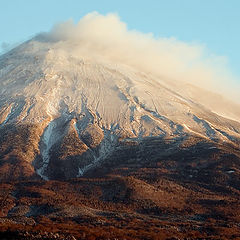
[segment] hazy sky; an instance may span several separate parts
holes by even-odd
[[[239,29],[240,21],[240,0],[136,0],[38,0],[0,0],[0,51],[6,50],[14,45],[28,39],[37,33],[43,31],[49,31],[52,26],[58,22],[67,20],[72,18],[76,23],[82,17],[88,13],[93,11],[97,11],[102,14],[113,12],[118,14],[123,22],[127,23],[129,29],[134,29],[146,33],[151,32],[156,37],[173,37],[179,40],[191,43],[198,43],[204,45],[208,48],[210,54],[214,54],[220,56],[227,56],[229,68],[240,80],[240,49],[239,45],[240,41],[240,33]]]

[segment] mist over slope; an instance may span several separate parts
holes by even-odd
[[[85,56],[89,58],[100,59],[104,58],[115,63],[123,63],[137,68],[143,71],[153,73],[160,77],[163,77],[174,81],[191,83],[206,89],[223,94],[239,102],[239,94],[240,87],[231,75],[227,68],[227,58],[220,56],[216,56],[212,54],[202,45],[195,43],[186,43],[173,38],[163,38],[165,37],[155,38],[151,33],[146,34],[133,30],[128,30],[127,25],[118,18],[117,14],[100,15],[96,11],[85,16],[76,25],[72,20],[55,25],[49,33],[43,33],[37,36],[37,40],[55,43],[54,46],[76,57],[80,57]]]

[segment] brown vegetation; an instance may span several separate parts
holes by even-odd
[[[8,234],[9,239],[24,239],[172,239],[240,239],[239,223],[240,219],[240,191],[239,187],[240,181],[240,155],[238,150],[225,145],[187,138],[186,142],[182,141],[182,145],[176,149],[170,147],[175,146],[176,141],[163,142],[157,139],[144,142],[144,148],[136,144],[132,145],[126,144],[123,151],[115,152],[108,161],[102,162],[101,166],[88,172],[85,177],[61,181],[46,181],[30,179],[2,182],[0,186],[0,204],[1,208],[0,229],[2,236]],[[137,161],[132,157],[138,154],[141,149],[142,161]],[[171,154],[160,155],[156,152],[171,149]],[[73,141],[74,134],[71,134],[69,140],[66,136],[65,143]]]

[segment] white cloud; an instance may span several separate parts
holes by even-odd
[[[146,72],[178,81],[184,81],[192,83],[205,88],[223,93],[226,93],[232,97],[238,98],[239,89],[234,82],[233,78],[228,70],[226,57],[210,55],[205,47],[197,44],[181,42],[174,38],[154,38],[152,34],[145,34],[132,30],[128,30],[126,24],[120,21],[119,17],[115,14],[109,14],[104,16],[94,12],[84,16],[76,25],[72,20],[55,25],[49,33],[40,34],[36,39],[53,42],[55,46],[65,50],[78,57],[84,56],[98,58],[104,58],[112,61],[126,64]]]

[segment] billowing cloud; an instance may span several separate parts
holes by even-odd
[[[146,34],[132,30],[128,30],[126,24],[122,22],[116,14],[109,14],[104,16],[94,12],[84,16],[76,25],[72,20],[55,25],[49,33],[42,33],[36,37],[39,41],[52,42],[55,46],[65,50],[74,56],[79,57],[84,57],[99,59],[104,59],[119,63],[125,64],[146,72],[177,81],[182,81],[191,83],[208,89],[227,94],[238,99],[239,89],[229,71],[227,65],[227,59],[223,57],[211,55],[204,46],[192,43],[186,43],[173,38],[156,38],[151,34]]]

